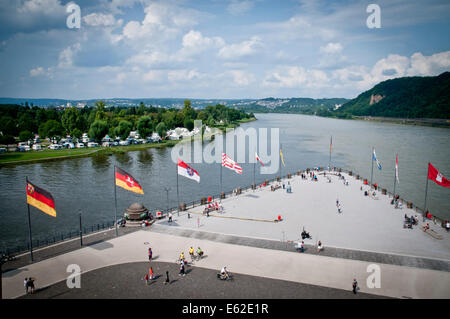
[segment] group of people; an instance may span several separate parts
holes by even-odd
[[[414,228],[411,226],[416,225],[418,225],[419,221],[416,215],[416,217],[415,217],[411,215],[411,217],[408,217],[407,214],[405,214],[404,219],[404,228],[408,228],[410,229]]]
[[[208,216],[209,218],[209,213],[212,211],[217,211],[221,213],[222,211],[223,213],[223,206],[217,202],[213,203],[210,203],[206,205],[204,209],[203,214]]]
[[[24,286],[27,294],[28,294],[30,290],[32,295],[35,291],[35,286],[34,284],[35,278],[31,277],[24,279]]]

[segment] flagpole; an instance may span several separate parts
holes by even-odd
[[[253,177],[254,182],[255,183],[253,183],[255,188],[254,189],[255,192],[256,188],[256,181],[255,177],[256,167],[256,160],[255,158],[254,169],[254,175],[253,173],[254,177],[253,175],[254,179]]]
[[[332,141],[332,135],[330,141],[330,145],[329,160],[329,164],[328,168],[329,166],[329,172],[331,169],[331,155]]]
[[[179,189],[178,174],[179,176],[178,171],[178,162],[176,165],[177,186],[177,206],[178,204],[177,208],[178,216],[179,216],[180,203],[179,196]]]
[[[429,164],[431,163],[428,163],[428,167],[426,179],[426,183],[425,196],[424,204],[423,215],[423,222],[425,222],[426,210],[427,197],[428,187],[428,183],[429,177],[428,179],[429,173]]]
[[[373,164],[374,158],[373,160],[374,147],[372,148],[371,161],[371,177],[370,184],[370,188],[371,190],[373,183],[372,185],[373,179]]]
[[[115,218],[114,222],[115,228],[115,232],[116,236],[118,236],[117,219],[117,204],[116,187],[116,175],[115,177],[116,170],[116,166],[114,165],[114,188],[115,206]]]
[[[398,154],[396,154],[396,160],[394,166],[394,186],[393,195],[395,200],[395,196],[396,194],[395,195],[396,183],[396,179],[397,163],[397,158]]]
[[[282,151],[282,144],[280,144],[280,161],[279,165],[280,177],[280,182],[282,178],[282,173],[281,168],[282,170],[281,166],[282,156],[281,157]]]
[[[29,233],[30,251],[30,257],[32,263],[33,261],[33,253],[32,238],[31,221],[30,210],[30,206],[27,201],[28,219]],[[28,179],[26,176],[26,180],[27,186],[28,188]]]
[[[220,191],[219,198],[221,199],[222,190],[222,163],[223,159],[221,159],[220,166]],[[220,199],[220,203],[221,201]]]

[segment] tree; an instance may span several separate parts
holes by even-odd
[[[194,127],[194,121],[190,118],[186,118],[184,121],[184,127],[190,131],[192,131]]]
[[[108,130],[108,126],[106,122],[101,120],[97,120],[92,123],[88,133],[89,137],[94,139],[95,141],[100,142],[103,137],[107,134]]]
[[[52,119],[45,122],[40,125],[38,131],[40,136],[43,137],[47,137],[52,138],[58,136],[62,136],[64,131],[64,130],[61,124],[57,121]]]
[[[150,116],[143,116],[138,120],[137,124],[137,128],[139,135],[143,138],[150,136],[153,131],[154,127],[154,124]]]
[[[120,121],[118,126],[116,127],[115,131],[116,135],[120,137],[123,140],[127,138],[129,138],[128,137],[133,126],[134,125],[130,122],[125,120],[121,120],[123,121]]]
[[[30,131],[26,130],[25,131],[21,131],[19,134],[19,140],[24,142],[29,140],[33,138],[33,134]]]
[[[81,139],[82,135],[82,131],[80,129],[76,128],[71,132],[71,135],[72,137],[77,139]]]
[[[82,120],[81,114],[80,113],[78,109],[74,107],[72,107],[65,110],[63,116],[62,114],[61,121],[63,126],[67,133],[71,132],[76,128],[82,129],[83,128],[81,124]]]
[[[95,104],[96,107],[95,120],[106,120],[107,118],[106,114],[105,109],[106,104],[102,101],[97,101]]]
[[[163,138],[164,138],[166,134],[167,130],[167,127],[165,123],[164,122],[160,122],[156,127],[156,131],[162,139]]]
[[[0,144],[14,144],[15,142],[15,138],[11,135],[7,134],[5,135],[0,135]]]

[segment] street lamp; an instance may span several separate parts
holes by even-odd
[[[166,191],[166,195],[167,203],[166,202],[167,208],[167,213],[168,215],[169,207],[169,198],[168,193],[171,188],[169,187],[165,187],[164,185],[164,190]]]

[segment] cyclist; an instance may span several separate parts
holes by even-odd
[[[221,271],[220,274],[220,276],[222,280],[229,279],[229,274],[226,268],[226,266],[224,266]]]
[[[189,250],[189,254],[191,258],[192,261],[194,258],[194,248],[191,246]]]

